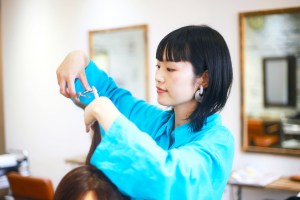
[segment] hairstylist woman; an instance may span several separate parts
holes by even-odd
[[[90,162],[99,169],[117,186],[119,190],[133,199],[200,200],[221,199],[226,184],[232,167],[234,148],[234,139],[229,130],[222,125],[221,118],[218,112],[224,107],[228,97],[232,81],[232,68],[229,50],[222,36],[215,30],[207,26],[186,26],[173,31],[163,38],[159,44],[156,52],[157,64],[155,79],[159,104],[171,107],[171,110],[164,110],[135,98],[127,91],[117,86],[112,78],[102,71],[83,53],[79,51],[74,51],[67,55],[57,71],[57,76],[61,94],[69,98],[76,98],[76,92],[90,89],[90,86],[95,86],[98,91],[99,97],[94,100],[87,98],[80,98],[81,103],[88,104],[84,112],[85,123],[88,131],[92,123],[97,120],[105,132],[101,142],[96,149]]]

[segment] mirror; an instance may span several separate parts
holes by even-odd
[[[268,10],[252,12],[244,12],[239,14],[240,39],[241,83],[241,107],[242,129],[242,149],[245,151],[282,154],[291,155],[300,155],[300,51],[300,7],[273,10]]]
[[[4,126],[4,113],[3,96],[3,84],[2,79],[3,81],[2,64],[2,48],[0,50],[0,75],[1,79],[0,84],[0,154],[6,153],[5,152],[5,143]],[[2,30],[1,21],[0,24],[0,46],[2,47]]]
[[[135,96],[148,101],[148,70],[147,29],[147,25],[139,25],[135,26],[102,30],[90,31],[89,34],[90,56],[99,68],[100,68],[107,72],[109,76],[113,77],[118,86],[127,89]]]

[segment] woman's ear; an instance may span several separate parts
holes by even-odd
[[[208,86],[209,81],[208,72],[207,70],[206,70],[202,75],[198,77],[196,82],[197,84],[198,89],[201,85],[204,87],[205,90]]]
[[[202,77],[202,85],[204,88],[205,90],[209,85],[209,75],[207,70],[202,74],[201,79]]]

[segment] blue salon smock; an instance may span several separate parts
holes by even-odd
[[[89,84],[96,87],[100,96],[104,96],[109,97],[122,114],[115,120],[109,129],[104,133],[102,129],[103,139],[96,149],[91,159],[91,163],[99,169],[117,186],[120,191],[134,199],[182,200],[220,200],[231,171],[234,152],[234,140],[232,135],[229,130],[222,125],[220,114],[214,114],[208,117],[206,122],[202,129],[193,133],[188,123],[177,127],[173,131],[174,123],[174,112],[170,110],[164,110],[148,103],[145,101],[134,98],[128,91],[118,87],[115,83],[106,73],[101,70],[91,61],[86,68],[86,73]],[[82,91],[83,87],[78,79],[75,83],[76,91]],[[88,104],[93,98],[82,98],[80,100],[83,104]]]

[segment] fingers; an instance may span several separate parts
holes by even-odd
[[[93,91],[93,92],[95,99],[99,98],[98,92],[96,88],[95,87],[95,86],[92,87]]]
[[[57,78],[60,89],[60,93],[66,97],[69,98],[77,98],[76,96],[75,83],[74,85],[75,79],[76,78],[70,77],[65,77],[59,74],[57,74]],[[91,90],[91,88],[88,83],[87,78],[84,71],[82,72],[84,73],[80,73],[78,77],[82,84],[85,90]]]
[[[89,60],[87,56],[81,51],[73,51],[68,54],[60,65],[56,71],[58,84],[60,88],[60,93],[64,96],[68,98],[76,98],[75,82],[75,78],[79,78],[85,90],[90,90],[90,86],[89,86],[85,72],[85,68],[88,63]]]
[[[86,133],[89,133],[90,131],[91,125],[86,125]]]
[[[57,70],[56,72],[57,76],[58,86],[59,84],[59,90],[62,95],[68,98],[72,97],[70,95],[70,94],[68,86],[71,85],[71,80],[69,79],[67,79],[67,77],[63,72],[61,69],[61,65]]]
[[[59,81],[60,93],[64,96],[68,98],[74,98],[74,99],[76,98],[76,94],[75,90],[74,81],[76,79],[72,78],[70,78],[66,81],[65,79],[62,79]]]
[[[82,84],[85,90],[91,90],[91,88],[87,80],[86,73],[85,75],[85,70],[83,70],[82,73],[79,74],[79,77],[78,77]]]
[[[66,88],[66,82],[65,80],[61,78],[60,70],[60,66],[56,71],[58,86],[59,84],[59,90],[62,95],[66,97],[67,97]]]
[[[68,89],[67,87],[68,96],[71,98],[76,98],[76,94],[74,82],[75,80],[75,78],[70,78],[72,77],[68,78],[67,83]]]
[[[60,82],[59,80],[60,93],[64,96],[68,98],[70,97],[66,89],[67,88],[66,83],[66,81],[65,80],[61,80]]]

